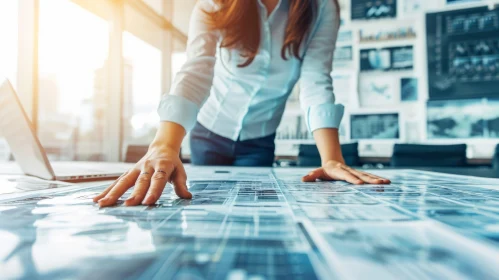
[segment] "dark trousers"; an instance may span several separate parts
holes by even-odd
[[[195,165],[208,165],[231,166],[262,166],[271,167],[274,161],[275,143],[275,134],[260,138],[241,141],[239,139],[236,141],[223,137],[212,132],[197,122],[190,134],[191,162]]]

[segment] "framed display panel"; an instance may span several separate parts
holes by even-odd
[[[393,110],[367,109],[363,109],[350,112],[348,119],[349,123],[349,140],[354,141],[366,141],[378,143],[388,142],[389,143],[397,143],[402,141],[405,134],[405,131],[403,126],[404,122],[399,111]]]
[[[492,97],[498,96],[499,80],[499,37],[495,34],[499,33],[499,10],[497,6],[491,10],[490,6],[483,6],[463,9],[456,9],[426,14],[427,66],[428,76],[429,96],[432,100]]]

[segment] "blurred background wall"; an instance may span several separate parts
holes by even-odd
[[[129,145],[147,145],[153,138],[158,122],[156,108],[162,93],[168,92],[172,78],[185,60],[185,45],[190,15],[197,0],[0,0],[0,75],[5,76],[13,83],[51,160],[123,160]],[[492,82],[499,80],[499,35],[487,33],[486,25],[499,23],[497,11],[467,10],[471,8],[491,5],[499,1],[413,0],[341,0],[341,25],[335,56],[333,79],[337,103],[343,103],[347,109],[340,130],[342,143],[358,142],[360,155],[364,157],[390,157],[395,143],[467,143],[469,158],[490,158],[499,137],[499,93]],[[277,155],[296,156],[300,144],[311,144],[313,140],[307,130],[298,100],[299,92],[295,90],[289,100],[285,114],[277,134]],[[0,160],[7,160],[11,156],[4,141],[0,139]],[[187,141],[182,149],[185,155],[190,154]],[[448,40],[454,36],[468,38],[461,40]],[[459,11],[454,15],[441,12]],[[429,25],[424,25],[428,15]]]
[[[337,103],[344,103],[347,109],[340,130],[342,143],[359,142],[359,154],[365,157],[390,157],[395,143],[443,144],[468,143],[468,158],[490,158],[499,139],[499,44],[499,34],[479,25],[489,21],[498,21],[498,12],[469,9],[473,7],[491,5],[499,1],[405,0],[346,0],[340,1],[342,23],[338,38],[332,76]],[[312,136],[306,132],[306,127],[300,114],[297,96],[289,100],[288,109],[278,133],[280,153],[296,154],[297,143],[313,143]],[[476,21],[477,27],[463,27]],[[446,77],[446,81],[439,81],[437,75]],[[487,86],[492,87],[489,91],[479,89]],[[425,25],[427,13],[430,21]],[[430,82],[428,75],[434,77]]]

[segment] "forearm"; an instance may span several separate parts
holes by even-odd
[[[184,137],[185,137],[186,133],[185,129],[180,125],[176,123],[172,122],[164,121],[165,122],[160,122],[160,124],[155,137],[150,146],[153,147],[166,147],[174,150],[180,152],[181,145]]]
[[[318,129],[313,132],[313,135],[321,157],[321,161],[323,166],[329,161],[333,160],[344,164],[344,161],[341,150],[341,146],[339,140],[339,136],[338,129],[334,128],[321,128],[323,129]]]

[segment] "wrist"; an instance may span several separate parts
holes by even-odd
[[[172,145],[166,141],[160,141],[154,140],[149,146],[149,151],[153,152],[156,151],[169,151],[173,153],[178,154],[180,153],[180,147],[176,147],[175,145]]]
[[[180,125],[176,123],[170,122],[161,122],[158,128],[158,130],[154,139],[150,145],[150,149],[167,149],[171,151],[175,151],[176,153],[180,152],[182,141],[186,133],[185,129]]]
[[[324,161],[322,161],[322,167],[328,166],[341,164],[344,165],[345,163],[344,159],[343,158],[339,158],[337,159],[328,159]]]

